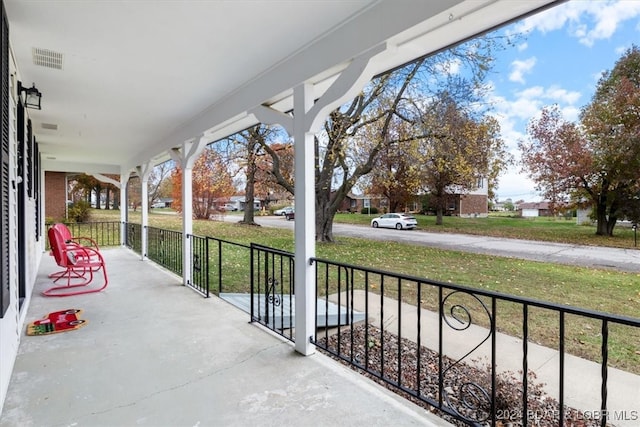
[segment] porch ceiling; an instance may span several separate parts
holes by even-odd
[[[10,38],[18,75],[25,87],[34,83],[42,93],[42,111],[29,110],[45,170],[85,172],[123,173],[151,159],[164,159],[168,149],[206,133],[214,140],[256,123],[255,118],[245,112],[258,105],[267,104],[282,109],[290,108],[292,88],[303,82],[312,82],[319,97],[336,76],[353,58],[375,46],[385,44],[386,49],[375,58],[376,71],[381,72],[556,1],[550,0],[431,0],[331,0],[141,1],[31,1],[5,0],[10,27]],[[63,55],[61,69],[34,65],[33,48]]]

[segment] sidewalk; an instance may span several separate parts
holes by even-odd
[[[569,354],[565,354],[565,405],[584,411],[589,415],[596,415],[600,408],[601,365]],[[640,376],[609,367],[608,372],[608,409],[627,420],[610,420],[613,426],[636,427],[640,422]],[[549,396],[557,399],[559,387],[559,351],[528,342],[528,368],[537,375],[536,382],[545,384],[544,389]],[[489,334],[489,330],[472,324],[466,331],[454,331],[444,326],[444,354],[456,360],[462,357]],[[496,360],[498,371],[509,371],[516,373],[522,370],[522,340],[500,333],[496,333]],[[381,312],[380,298],[369,298],[368,303],[369,323],[377,325],[383,324],[386,330],[397,331],[399,318],[397,300],[384,297],[384,320],[375,315]],[[438,313],[422,309],[420,313],[421,319],[421,343],[431,349],[438,352]],[[403,303],[400,307],[403,337],[410,339],[417,337],[417,311],[415,306]],[[474,360],[491,361],[491,347],[489,339],[464,361],[472,364]],[[364,291],[354,291],[354,310],[365,312],[366,307]]]

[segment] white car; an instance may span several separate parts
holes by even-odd
[[[294,211],[294,207],[290,206],[287,207],[273,211],[274,215],[281,216],[293,213]]]
[[[390,213],[374,218],[371,222],[371,226],[374,228],[382,227],[387,228],[395,228],[399,230],[404,229],[412,229],[417,227],[417,222],[416,218],[410,215],[405,214],[401,213]]]

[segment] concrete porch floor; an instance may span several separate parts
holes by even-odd
[[[46,275],[57,270],[51,257],[44,254],[26,320],[27,324],[51,312],[72,308],[81,308],[88,325],[74,331],[42,336],[22,336],[7,396],[0,418],[0,426],[235,426],[276,425],[281,426],[324,425],[328,426],[449,425],[444,421],[321,354],[304,357],[294,352],[292,344],[249,322],[247,314],[214,296],[208,299],[183,286],[178,278],[149,261],[142,262],[137,255],[126,249],[103,250],[110,283],[104,292],[60,298],[44,297],[39,293],[52,284]]]

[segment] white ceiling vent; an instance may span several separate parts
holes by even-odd
[[[61,53],[52,51],[48,49],[36,48],[32,48],[33,64],[41,66],[61,70],[63,69],[63,54]]]
[[[56,124],[46,123],[42,123],[41,126],[44,129],[52,130],[56,130],[58,129],[58,125]]]

